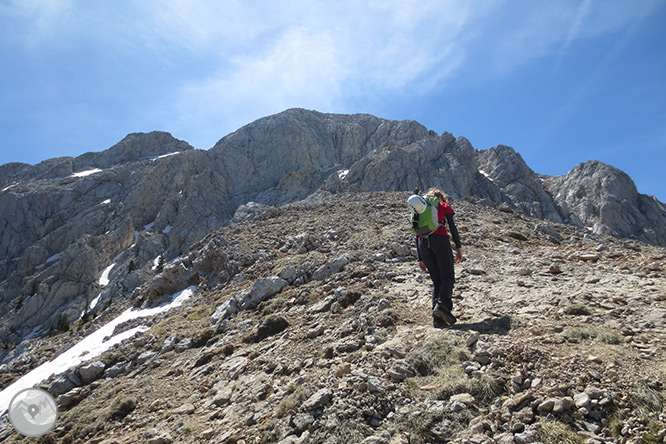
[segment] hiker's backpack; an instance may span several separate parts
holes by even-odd
[[[413,232],[419,236],[426,237],[438,229],[443,224],[438,218],[438,212],[439,200],[437,197],[427,196],[410,196],[410,201],[415,197],[420,198],[419,202],[425,201],[425,210],[421,202],[419,210],[424,210],[419,213],[414,205],[409,204],[412,209],[410,221],[411,221]]]

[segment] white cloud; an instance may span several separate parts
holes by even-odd
[[[181,124],[186,127],[191,126],[197,127],[197,132],[207,133],[208,144],[220,137],[220,127],[227,131],[236,128],[250,120],[294,106],[328,109],[338,105],[339,89],[344,75],[336,57],[336,50],[330,36],[325,33],[312,33],[305,28],[289,29],[264,52],[248,56],[238,55],[224,65],[215,76],[187,86],[183,90],[180,106],[183,112]]]
[[[250,32],[242,36],[211,37],[212,33],[201,31],[206,38],[191,37],[190,41],[203,45],[220,37],[225,43],[214,61],[219,65],[213,75],[189,83],[184,87],[179,105],[183,111],[181,125],[200,128],[196,132],[209,131],[212,137],[220,137],[220,126],[233,129],[253,119],[291,107],[301,107],[340,112],[357,112],[350,103],[381,101],[381,97],[399,94],[426,94],[438,88],[453,74],[464,58],[465,49],[456,43],[463,40],[460,35],[471,18],[472,11],[461,2],[414,2],[396,1],[365,4],[354,2],[339,2],[308,7],[299,2],[286,2],[271,11],[271,18],[267,23],[255,22],[251,12],[240,9],[230,13],[244,23],[248,23]],[[209,20],[201,20],[196,24],[205,29]],[[161,22],[170,23],[174,21],[162,18]]]

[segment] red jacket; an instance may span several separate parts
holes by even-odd
[[[445,217],[450,214],[454,215],[455,213],[448,203],[439,202],[438,211],[438,220],[442,223],[440,227],[434,232],[431,234],[439,234],[444,235],[448,237],[449,236],[446,229],[446,224]]]

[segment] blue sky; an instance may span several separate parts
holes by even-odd
[[[132,132],[165,130],[201,149],[209,149],[223,136],[256,119],[294,107],[337,113],[369,113],[383,118],[416,120],[432,130],[467,137],[478,150],[502,144],[512,146],[538,174],[560,175],[586,160],[600,160],[622,169],[633,178],[640,192],[666,199],[666,2],[662,0],[490,0],[274,1],[148,0],[100,2],[81,0],[0,0],[0,164],[11,162],[37,163],[50,157],[71,156],[108,148]]]

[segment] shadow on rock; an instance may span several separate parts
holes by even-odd
[[[480,333],[504,335],[510,331],[512,326],[512,320],[510,316],[504,314],[504,316],[480,322],[470,323],[459,323],[449,328],[464,331],[476,331]]]

